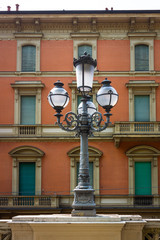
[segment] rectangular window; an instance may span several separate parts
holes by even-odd
[[[22,72],[35,72],[36,66],[36,47],[34,46],[23,46],[22,49]]]
[[[135,121],[138,122],[143,122],[143,121],[145,122],[150,121],[150,96],[148,95],[135,95],[134,98],[134,105]]]
[[[35,118],[36,102],[36,96],[21,96],[21,112],[20,117],[21,115],[20,124],[25,125],[31,124],[35,124]]]
[[[135,195],[150,195],[152,194],[151,185],[151,162],[135,162]]]
[[[135,48],[135,71],[149,71],[149,49],[148,45],[136,45]]]
[[[88,55],[89,54],[92,58],[92,46],[86,45],[82,45],[78,47],[78,59],[82,54],[83,56],[86,51]]]
[[[89,162],[89,170],[90,180],[90,184],[93,188],[93,162]],[[77,162],[77,183],[78,185],[78,181],[79,167],[79,162]]]
[[[31,196],[35,195],[35,163],[33,162],[20,162],[19,165],[19,195],[24,196]]]

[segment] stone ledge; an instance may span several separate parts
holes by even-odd
[[[12,218],[12,223],[21,222],[41,222],[46,223],[50,222],[54,223],[58,222],[68,223],[83,223],[81,222],[88,223],[96,223],[121,222],[121,223],[125,221],[142,221],[143,223],[142,217],[138,215],[120,215],[116,214],[102,215],[96,215],[95,217],[77,216],[72,216],[69,214],[56,214],[54,215],[32,215],[26,216],[28,215],[17,216]]]

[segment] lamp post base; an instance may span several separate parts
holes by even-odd
[[[74,200],[72,205],[73,209],[72,212],[72,216],[96,216],[96,208],[95,210],[96,205],[94,201],[94,194],[93,196],[94,190],[92,188],[82,189],[77,187],[77,188],[74,189]]]

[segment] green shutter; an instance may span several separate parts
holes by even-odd
[[[89,170],[90,180],[90,184],[93,188],[93,162],[89,162]],[[77,183],[78,185],[78,181],[79,167],[79,162],[77,162]]]
[[[135,48],[135,71],[149,71],[149,47],[146,45],[136,45]]]
[[[31,124],[35,124],[35,117],[36,101],[36,97],[34,96],[21,96],[21,119],[20,123],[26,125]]]
[[[92,46],[86,45],[81,45],[83,46],[79,46],[78,49],[78,58],[82,55],[84,55],[84,52],[87,52],[88,55],[89,53],[92,58]]]
[[[29,163],[24,162],[20,162],[19,165],[19,195],[24,196],[31,196],[35,195],[35,163],[33,162]]]
[[[146,121],[150,121],[150,96],[148,95],[135,95],[134,98],[134,105],[135,117],[135,121],[140,122]]]
[[[34,46],[23,46],[22,49],[22,72],[35,72],[36,62],[36,47]]]
[[[151,162],[135,162],[135,195],[150,195],[152,194],[151,187]]]

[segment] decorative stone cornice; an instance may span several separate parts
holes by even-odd
[[[33,39],[38,38],[42,38],[43,34],[41,33],[34,33],[30,32],[32,33],[16,33],[14,34],[15,38],[24,38],[22,39],[27,38],[35,38]]]
[[[157,33],[155,32],[128,32],[128,37],[156,37],[157,35]]]
[[[71,38],[79,38],[77,39],[82,38],[97,38],[101,35],[99,33],[95,33],[85,32],[87,33],[81,32],[83,33],[70,33]]]
[[[15,81],[15,83],[11,83],[11,87],[14,88],[44,88],[45,85],[40,81]]]

